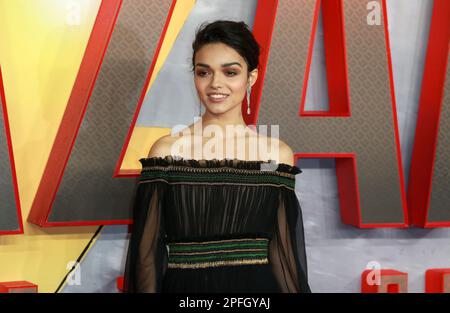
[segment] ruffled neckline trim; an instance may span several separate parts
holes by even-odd
[[[143,167],[158,166],[183,166],[195,168],[214,168],[227,167],[239,169],[243,169],[263,171],[269,171],[275,169],[275,171],[296,175],[302,172],[297,166],[293,166],[285,163],[276,163],[272,160],[268,161],[258,160],[244,160],[235,158],[233,159],[228,158],[222,159],[203,159],[199,160],[193,159],[187,159],[177,156],[168,155],[163,157],[157,157],[141,158],[140,161]]]

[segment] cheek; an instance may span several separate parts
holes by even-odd
[[[247,84],[246,86],[246,81],[240,81],[236,82],[232,82],[234,83],[230,85],[231,90],[232,88],[233,93],[240,95],[246,92]]]
[[[197,90],[197,91],[202,93],[204,92],[206,87],[206,83],[204,81],[197,79],[194,80],[195,87]]]

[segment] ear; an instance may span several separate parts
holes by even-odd
[[[251,87],[256,83],[258,76],[258,70],[257,68],[255,69],[249,73],[249,79],[250,87]]]

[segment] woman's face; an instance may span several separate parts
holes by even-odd
[[[255,83],[257,76],[257,68],[248,75],[248,67],[243,57],[232,48],[222,43],[205,44],[195,55],[194,79],[196,88],[200,98],[208,111],[215,114],[221,114],[241,106],[243,99],[245,97],[248,84],[251,86]]]

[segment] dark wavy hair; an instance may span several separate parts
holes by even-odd
[[[249,72],[257,68],[259,64],[260,47],[249,28],[245,22],[238,22],[226,20],[219,20],[209,23],[202,23],[196,33],[195,39],[192,45],[193,50],[192,63],[192,71],[194,70],[195,64],[195,56],[197,51],[201,49],[204,45],[212,43],[222,43],[227,45],[232,48],[243,57],[247,64]]]

